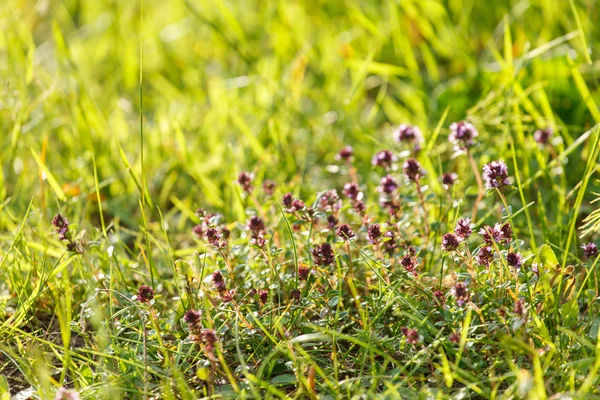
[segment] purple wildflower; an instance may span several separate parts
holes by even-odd
[[[449,140],[455,144],[458,149],[465,149],[471,147],[474,143],[474,138],[478,137],[478,132],[472,124],[466,121],[462,121],[458,122],[455,122],[450,125],[451,132],[449,136]]]
[[[378,244],[382,236],[382,233],[381,228],[379,224],[373,224],[368,227],[367,231],[367,235],[368,239],[371,244]]]
[[[238,182],[242,187],[245,192],[250,193],[251,193],[253,189],[253,185],[252,184],[254,179],[254,175],[252,173],[248,172],[241,172],[238,176]]]
[[[522,257],[520,253],[510,252],[509,251],[506,255],[506,260],[508,265],[516,269],[520,269],[522,265]]]
[[[352,159],[353,153],[353,148],[350,146],[344,146],[339,152],[336,156],[336,159],[339,160],[349,161]]]
[[[414,143],[414,151],[419,151],[421,147],[421,143],[423,142],[423,137],[420,129],[416,126],[411,125],[407,124],[402,124],[396,129],[395,134],[396,140],[399,142],[405,142]]]
[[[492,248],[488,246],[485,246],[480,248],[477,254],[476,259],[477,263],[480,265],[484,266],[489,267],[489,266],[493,260],[493,253]]]
[[[380,166],[388,169],[395,160],[395,157],[391,151],[387,150],[383,150],[375,154],[372,160],[372,165],[376,166]]]
[[[407,342],[413,344],[418,344],[422,339],[422,338],[419,333],[416,329],[410,329],[406,327],[402,327],[401,330],[406,339]]]
[[[598,254],[599,253],[598,248],[593,242],[589,242],[589,243],[582,245],[581,247],[583,250],[585,258],[590,259],[595,258]]]
[[[553,133],[553,131],[550,127],[545,129],[539,129],[535,131],[533,136],[535,141],[540,144],[542,145],[546,145],[549,141],[549,140]]]
[[[335,256],[333,248],[329,243],[323,243],[322,245],[317,245],[312,249],[312,253],[315,264],[319,266],[324,266],[333,264],[335,260]]]
[[[360,191],[359,187],[356,183],[352,182],[345,184],[343,190],[344,195],[348,198],[352,200],[358,200],[360,196],[361,197],[362,197],[362,193]]]
[[[470,226],[470,222],[471,222],[469,218],[465,218],[467,219],[460,219],[458,220],[454,231],[455,233],[460,239],[465,240],[470,237],[471,233],[472,235],[472,230]]]
[[[447,233],[443,235],[442,240],[442,249],[447,252],[449,252],[453,251],[457,249],[460,243],[458,238],[456,234],[451,233]]]
[[[458,178],[458,175],[455,173],[444,173],[442,177],[442,182],[444,186],[446,189],[454,184]]]
[[[409,159],[405,161],[403,166],[403,170],[407,178],[412,181],[416,181],[422,176],[423,172],[420,163],[415,159]]]
[[[496,160],[484,165],[483,170],[483,177],[486,183],[486,189],[492,190],[496,188],[500,188],[510,184],[510,181],[508,177],[508,169],[506,165],[503,160]]]
[[[263,182],[263,190],[266,195],[272,196],[274,193],[276,187],[276,183],[273,180],[267,179]]]
[[[355,234],[348,224],[343,224],[339,226],[337,231],[337,235],[346,241],[351,239],[354,238]]]
[[[145,285],[141,285],[138,290],[137,294],[137,298],[139,302],[145,303],[149,303],[154,297],[154,290],[149,286]]]
[[[451,289],[451,293],[456,297],[457,303],[460,306],[464,305],[469,299],[470,295],[467,287],[463,282],[459,282]]]
[[[380,184],[377,189],[381,192],[383,193],[390,194],[394,192],[397,189],[398,185],[395,178],[391,175],[389,174],[387,175],[381,179]]]

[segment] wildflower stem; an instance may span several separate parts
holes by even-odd
[[[417,187],[417,191],[419,196],[420,201],[423,211],[423,219],[425,235],[425,240],[427,244],[429,240],[429,234],[430,232],[428,220],[428,213],[425,201],[422,193],[421,186],[418,180],[418,178],[415,182]]]
[[[473,209],[472,220],[476,221],[477,212],[479,204],[483,198],[485,193],[485,189],[483,183],[483,181],[476,162],[470,150],[467,147],[467,152],[470,164],[474,173],[475,177],[478,187],[478,195],[474,204]]]

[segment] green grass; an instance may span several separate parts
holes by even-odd
[[[600,7],[592,0],[467,1],[447,0],[267,2],[185,0],[159,1],[5,0],[0,7],[0,399],[28,393],[35,398],[53,399],[61,386],[77,392],[81,398],[351,398],[456,398],[600,398],[600,354],[597,258],[585,259],[580,245],[597,240],[600,218],[597,211],[600,102],[598,67]],[[426,172],[418,187],[403,177],[402,167],[413,147],[395,141],[393,131],[404,122],[420,127],[425,139],[417,158]],[[484,164],[501,158],[507,163],[512,186],[488,193],[479,201],[478,177]],[[483,245],[479,229],[499,223],[511,224],[513,241],[489,244],[495,258],[489,270],[473,261]],[[448,137],[452,121],[469,120],[480,133],[468,154],[456,155]],[[474,216],[475,233],[454,252],[442,251],[442,235],[453,230],[457,219]],[[392,217],[379,203],[378,184],[387,172],[400,183],[394,195],[400,210]],[[227,247],[216,249],[192,230],[201,223],[231,230]],[[215,330],[218,340],[213,349],[182,319],[189,309],[202,311],[200,327]],[[357,182],[364,196],[367,217],[356,212],[341,190],[349,181]],[[253,246],[246,224],[253,215],[264,219],[266,246]],[[333,214],[358,235],[347,243],[328,228],[325,217]],[[366,240],[367,227],[377,222],[396,237],[375,247]],[[325,242],[333,244],[335,262],[318,266],[310,252]],[[399,158],[388,171],[371,164],[375,152],[389,148]],[[317,211],[289,213],[281,200],[288,191]],[[343,198],[341,210],[324,208],[319,199],[332,188]],[[60,240],[51,221],[59,212],[71,222],[66,240]],[[458,281],[467,283],[471,300],[460,306],[452,290]],[[248,195],[236,181],[243,170],[254,173],[254,190]],[[534,142],[534,131],[549,127],[555,131],[548,146]],[[525,262],[518,272],[506,263],[507,251],[521,252]],[[147,304],[135,298],[141,284],[154,288],[155,298]],[[232,294],[220,292],[210,277],[220,269]],[[351,165],[334,157],[347,144],[355,149]],[[413,275],[400,262],[415,250],[418,268]],[[447,190],[441,183],[442,174],[456,171],[459,181]],[[204,221],[195,214],[199,206],[222,217]],[[267,178],[278,184],[272,197],[261,188]],[[519,298],[527,311],[524,318],[514,312]],[[411,344],[405,328],[417,330],[418,338]],[[312,270],[307,281],[297,277],[303,267]],[[264,302],[249,290],[267,291]]]

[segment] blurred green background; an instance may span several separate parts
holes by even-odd
[[[520,160],[536,169],[530,135],[538,127],[552,126],[560,132],[559,151],[600,120],[595,101],[598,97],[597,63],[591,62],[599,49],[596,0],[466,1],[453,0],[317,1],[265,1],[185,0],[161,1],[5,0],[0,7],[0,76],[2,83],[0,110],[0,160],[0,205],[13,211],[0,219],[3,227],[12,226],[30,202],[56,210],[56,197],[76,215],[95,214],[94,155],[106,218],[117,217],[129,225],[137,225],[141,181],[140,112],[143,124],[144,172],[151,201],[165,210],[173,207],[193,209],[200,204],[235,215],[243,212],[234,180],[240,170],[249,170],[309,194],[344,182],[314,165],[332,163],[334,153],[345,144],[354,145],[360,172],[368,176],[372,152],[393,146],[392,126],[405,122],[420,125],[427,139],[447,109],[443,130],[429,156],[444,165],[429,173],[440,174],[442,169],[460,170],[460,165],[439,155],[450,150],[445,137],[450,122],[468,117],[481,131],[481,162],[503,155],[510,140],[516,140]],[[580,179],[579,148],[573,164],[573,179]]]

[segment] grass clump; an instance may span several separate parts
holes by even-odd
[[[48,399],[87,398],[597,398],[599,377],[597,213],[595,207],[599,147],[594,18],[599,11],[593,1],[461,3],[452,1],[360,3],[336,1],[315,5],[286,1],[253,7],[231,2],[180,1],[165,7],[161,2],[35,2],[34,7],[10,0],[0,8],[4,90],[1,105],[0,240],[0,395]]]

